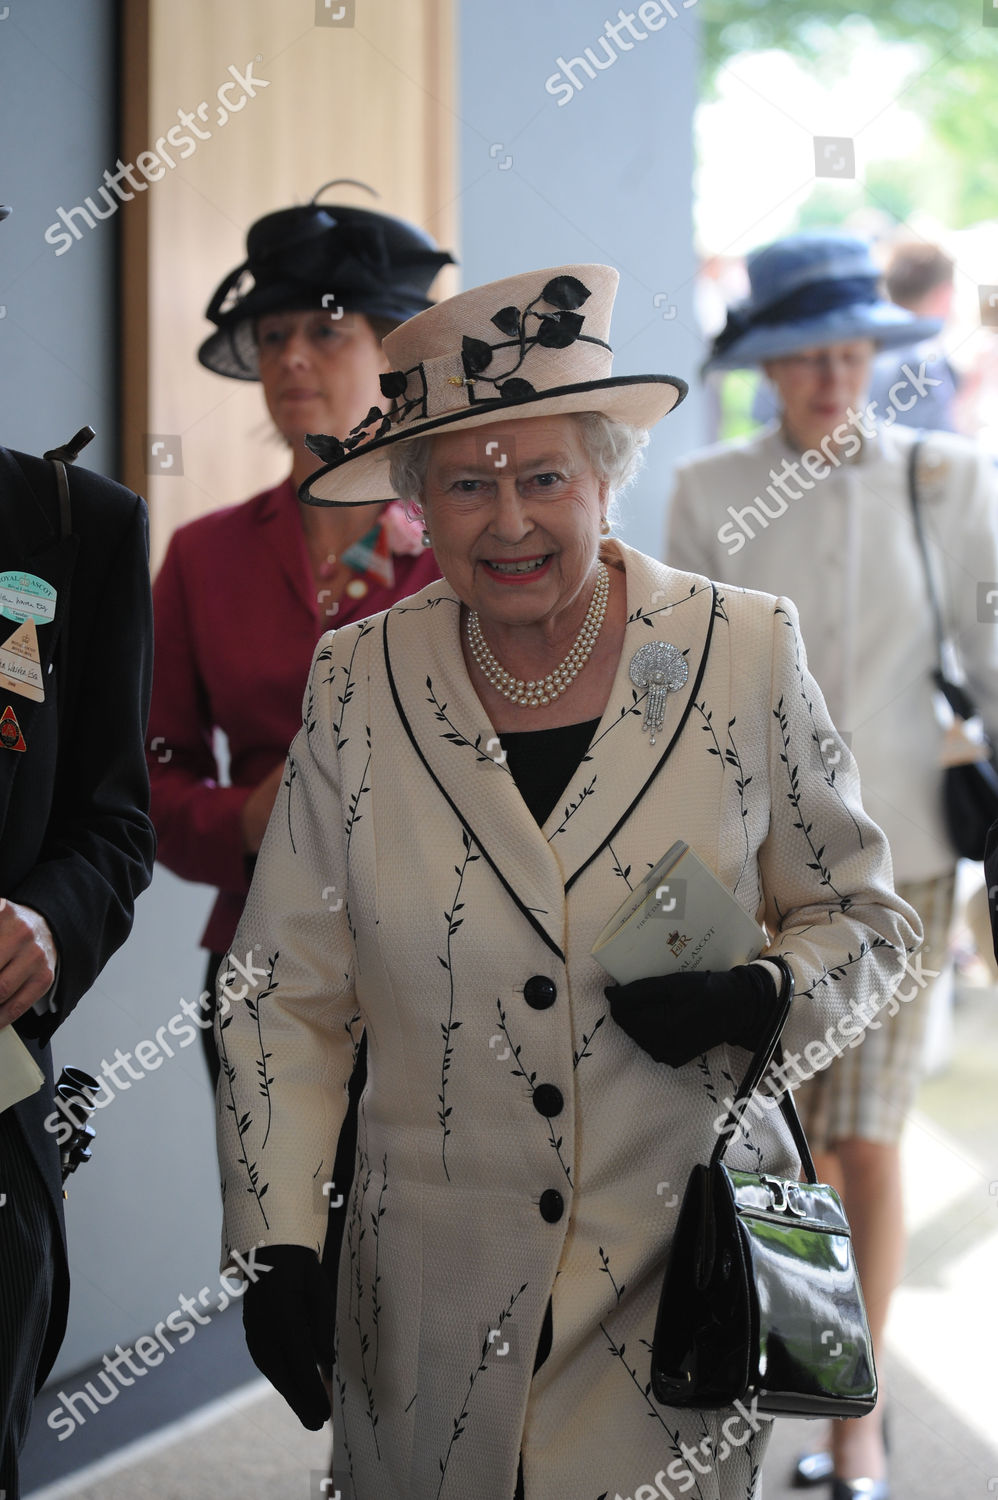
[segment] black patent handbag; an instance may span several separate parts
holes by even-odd
[[[784,959],[772,959],[783,972],[779,1010],[768,1036],[754,1055],[708,1163],[693,1168],[682,1204],[661,1293],[653,1343],[650,1381],[655,1399],[664,1406],[704,1409],[731,1407],[738,1400],[762,1415],[835,1418],[865,1415],[876,1405],[877,1383],[871,1339],[846,1216],[836,1190],[818,1182],[807,1141],[789,1092],[778,1101],[802,1160],[804,1181],[733,1169],[724,1164],[724,1155],[739,1126],[743,1104],[755,1092],[775,1054],[793,997],[793,975]]]

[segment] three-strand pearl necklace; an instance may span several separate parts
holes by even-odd
[[[477,611],[470,611],[467,620],[467,638],[472,657],[489,684],[510,701],[528,708],[536,708],[553,702],[569,688],[590,657],[602,627],[610,591],[609,571],[601,560],[597,565],[597,578],[591,602],[579,633],[569,653],[559,665],[543,679],[527,680],[516,678],[502,667],[485,642]]]

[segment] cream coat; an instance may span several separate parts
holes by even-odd
[[[335,1477],[345,1500],[511,1500],[521,1447],[527,1500],[578,1500],[690,1493],[702,1500],[746,1500],[755,1493],[765,1436],[729,1413],[684,1413],[657,1408],[649,1393],[649,1348],[665,1257],[688,1172],[714,1143],[714,1124],[748,1057],[723,1046],[678,1071],[655,1063],[612,1022],[590,947],[609,914],[676,837],[689,839],[750,911],[764,918],[794,968],[799,990],[786,1041],[797,1049],[849,1017],[848,1003],[886,994],[920,937],[916,915],[894,895],[884,838],[864,814],[850,757],[827,776],[816,743],[833,732],[819,692],[806,672],[792,604],[732,591],[715,603],[711,585],[610,542],[605,556],[626,571],[629,624],[612,693],[591,748],[542,831],[527,812],[462,661],[458,603],[444,580],[378,617],[321,639],[303,713],[233,951],[268,973],[222,1023],[219,1137],[228,1250],[262,1242],[322,1245],[326,1215],[322,1187],[334,1153],[355,1046],[365,1025],[371,1053],[339,1283]],[[687,653],[689,683],[668,701],[666,731],[651,748],[627,669],[635,649],[660,638]],[[766,1116],[732,1158],[785,1175],[799,1165],[781,1117]],[[533,1380],[533,1357],[549,1297],[553,1304],[553,1348]],[[553,980],[557,998],[545,1009],[530,1003],[532,976]]]
[[[916,431],[898,426],[878,430],[855,461],[829,469],[825,478],[786,468],[802,459],[772,426],[748,441],[717,446],[680,465],[669,513],[666,558],[672,564],[744,587],[789,595],[798,606],[810,667],[821,687],[833,720],[846,737],[859,765],[866,808],[888,836],[897,881],[916,881],[944,874],[957,862],[942,820],[940,752],[944,732],[937,717],[931,676],[937,657],[924,571],[915,538],[907,487],[907,462]],[[998,587],[998,523],[995,466],[966,439],[937,431],[927,435],[918,491],[945,623],[986,726],[998,744],[998,616],[985,595]],[[771,476],[788,476],[782,492]]]

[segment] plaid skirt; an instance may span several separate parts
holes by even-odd
[[[914,978],[903,978],[898,994],[915,993],[900,1004],[893,1017],[884,1009],[878,1028],[868,1027],[859,1045],[848,1049],[794,1091],[794,1098],[812,1150],[828,1151],[840,1140],[855,1138],[886,1144],[897,1144],[923,1075],[923,1050],[931,996],[935,987],[947,981],[948,945],[953,913],[955,871],[929,880],[898,883],[896,892],[920,914],[926,936],[918,959],[925,982],[919,985]],[[939,978],[928,978],[929,972],[939,970]],[[913,961],[912,974],[920,973]]]

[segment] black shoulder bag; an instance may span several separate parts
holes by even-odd
[[[774,1055],[780,1057],[780,1038],[793,1000],[793,974],[785,960],[773,959],[783,974],[778,1015],[753,1058],[707,1165],[694,1166],[687,1186],[666,1271],[654,1335],[651,1371],[652,1392],[660,1405],[715,1410],[748,1401],[759,1414],[810,1417],[854,1417],[871,1412],[877,1400],[877,1382],[871,1341],[847,1218],[833,1187],[818,1183],[807,1141],[789,1091],[778,1102],[803,1162],[803,1182],[729,1168],[723,1157],[739,1126],[742,1107],[759,1086]]]
[[[981,747],[981,758],[946,766],[943,771],[942,792],[944,818],[951,843],[959,857],[977,861],[983,860],[988,830],[998,817],[998,775],[993,746],[985,739]],[[940,607],[933,580],[918,496],[917,463],[923,440],[919,437],[911,448],[908,464],[908,489],[916,537],[923,564],[936,641],[937,663],[932,675],[934,683],[946,699],[956,719],[964,721],[976,717],[976,707],[965,687],[947,678],[944,666],[944,634]]]

